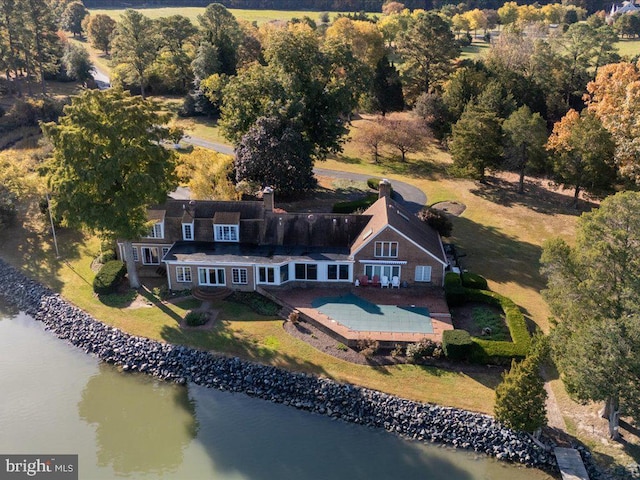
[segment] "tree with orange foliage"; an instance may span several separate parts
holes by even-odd
[[[604,126],[611,134],[616,144],[615,159],[622,176],[636,184],[640,184],[640,145],[637,140],[640,136],[640,126],[636,120],[640,115],[640,68],[632,63],[622,62],[604,66],[599,69],[595,80],[587,85],[588,95],[585,96],[589,111],[598,117]]]
[[[617,172],[614,161],[614,155],[615,145],[609,133],[596,116],[585,110],[580,114],[572,109],[560,121],[555,124],[546,146],[547,150],[553,152],[553,170],[556,181],[566,187],[574,188],[573,206],[577,205],[580,193],[583,189],[596,197],[611,192],[617,177]]]

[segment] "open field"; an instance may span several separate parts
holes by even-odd
[[[258,25],[264,23],[275,20],[280,20],[287,21],[293,18],[300,18],[307,16],[318,23],[321,12],[315,11],[302,11],[260,10],[228,9],[237,19],[241,19],[250,22],[256,22]],[[188,17],[193,23],[197,23],[197,16],[203,13],[205,9],[204,7],[168,7],[164,8],[135,8],[149,18],[154,19],[176,15],[182,15]],[[126,9],[90,9],[90,15],[103,14],[109,15],[117,21]],[[330,15],[332,18],[339,12],[331,12]]]
[[[640,55],[640,39],[621,39],[614,44],[617,48],[620,55],[630,61],[633,57]]]

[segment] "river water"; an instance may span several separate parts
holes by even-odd
[[[388,433],[346,423],[246,396],[192,385],[182,386],[166,383],[141,374],[124,374],[58,339],[31,318],[0,303],[0,454],[79,454],[79,479],[133,478],[138,479],[303,480],[376,479],[467,480],[539,480],[552,478],[542,472],[503,463],[471,453],[404,440]]]

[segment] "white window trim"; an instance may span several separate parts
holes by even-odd
[[[142,263],[144,265],[160,265],[161,261],[160,248],[156,246],[143,246],[145,247],[141,247],[141,251]],[[145,256],[145,252],[144,254],[145,249],[151,250],[156,248],[158,261],[157,263],[147,262],[146,263]]]
[[[239,243],[239,226],[232,224],[214,224],[214,240],[218,242],[232,242]],[[225,228],[230,228],[230,233],[231,231],[235,232],[235,239],[225,239],[223,233]]]
[[[375,241],[374,244],[374,258],[397,258],[399,251],[399,242],[395,241]],[[392,247],[395,243],[395,255],[391,255]],[[378,255],[378,247],[379,243],[381,245],[380,250],[382,251]]]
[[[327,271],[326,275],[327,281],[332,282],[343,282],[350,281],[351,275],[350,263],[335,263],[333,264],[327,264]],[[337,267],[337,278],[333,279],[329,277],[329,267],[334,265]],[[347,278],[340,278],[340,266],[347,266]]]
[[[194,239],[194,222],[189,222],[191,223],[182,223],[182,232],[183,240],[186,241],[193,241]],[[190,238],[188,238],[186,232],[186,227],[190,227],[190,234],[191,232]]]
[[[395,264],[389,265],[391,264],[383,264],[370,262],[365,264],[363,270],[364,274],[366,274],[367,267],[371,267],[372,271],[373,271],[375,267],[380,267],[381,272],[379,280],[381,281],[383,276],[382,274],[382,270],[386,267],[390,268],[392,273],[394,267],[398,267],[398,277],[401,278],[402,272],[402,266]],[[393,277],[393,273],[387,277],[390,282]],[[372,274],[370,279],[371,281],[376,274]]]
[[[164,239],[164,221],[160,222],[158,222],[153,225],[149,233],[145,238],[149,238]],[[156,228],[159,227],[159,234],[156,234]]]
[[[176,266],[176,282],[181,283],[192,283],[192,274],[190,266]]]
[[[248,285],[248,268],[236,267],[232,269],[232,284],[239,285]],[[236,281],[236,276],[237,278],[238,281]]]
[[[258,265],[255,270],[256,280],[255,278],[257,284],[272,285],[278,285],[280,281],[279,276],[280,270],[280,266],[272,265]],[[273,282],[269,282],[268,279],[267,269],[273,269]],[[260,277],[260,271],[261,267],[265,269],[265,276],[266,280],[261,282]]]
[[[305,281],[314,282],[321,281],[321,264],[314,262],[293,262],[293,280],[298,281]],[[296,271],[296,265],[305,265],[305,279],[297,278]],[[316,265],[316,279],[309,279],[308,277],[309,265]]]
[[[134,262],[139,262],[138,248],[134,246],[133,248],[132,246],[133,258]]]
[[[415,275],[414,280],[417,282],[426,282],[430,283],[432,280],[432,267],[424,265],[417,265],[415,271]],[[425,272],[428,272],[428,279],[425,279]]]
[[[199,267],[198,270],[198,285],[209,286],[225,286],[226,284],[226,272],[224,268],[214,267]],[[205,271],[203,270],[222,270],[223,272],[225,283],[203,283],[200,281],[200,277],[201,271]],[[218,277],[218,274],[216,274],[216,277]]]

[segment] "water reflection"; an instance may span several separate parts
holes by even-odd
[[[89,379],[82,393],[82,397],[78,405],[78,412],[81,419],[96,427],[96,454],[99,466],[111,466],[116,474],[125,475],[136,472],[155,473],[174,471],[182,464],[184,451],[198,433],[198,422],[195,416],[195,405],[189,398],[187,387],[164,383],[145,375],[137,374],[118,375],[111,365],[100,364],[98,373]]]

